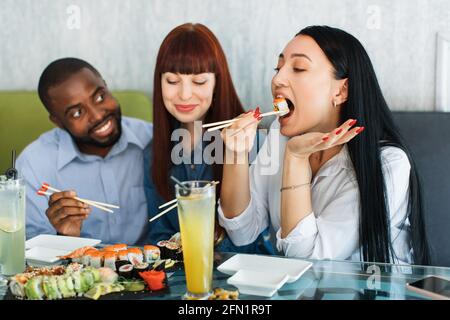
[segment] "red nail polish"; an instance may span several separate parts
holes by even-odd
[[[322,138],[323,141],[327,141],[329,138],[330,137],[326,136]]]
[[[362,132],[363,130],[364,132],[365,127],[360,127],[360,128],[356,130],[357,135],[358,134]]]
[[[254,112],[254,115],[252,115],[256,118],[254,119],[258,119],[258,117],[259,117],[261,113],[259,107],[257,107]]]
[[[259,121],[264,118],[261,116],[260,116],[256,119]]]
[[[354,126],[356,124],[357,120],[352,120],[349,124],[350,127]]]
[[[337,135],[338,135],[342,132],[342,128],[340,129],[339,129],[334,133]]]

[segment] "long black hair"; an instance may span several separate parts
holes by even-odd
[[[410,222],[410,244],[413,249],[413,259],[415,264],[430,264],[430,256],[424,224],[420,182],[413,159],[393,119],[392,114],[383,96],[370,59],[362,44],[353,36],[342,30],[326,26],[310,26],[300,31],[296,36],[303,35],[313,38],[333,65],[335,79],[348,79],[348,97],[341,109],[341,120],[352,119],[357,119],[359,125],[367,127],[365,133],[347,143],[349,153],[356,175],[360,197],[360,218],[359,235],[362,257],[364,261],[377,262],[393,262],[395,253],[392,247],[390,232],[390,221],[385,182],[382,171],[381,148],[385,146],[394,146],[402,149],[408,157],[411,167],[409,185],[408,217]]]

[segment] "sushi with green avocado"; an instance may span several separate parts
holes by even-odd
[[[117,286],[118,274],[109,268],[101,268],[97,269],[92,267],[80,268],[76,266],[66,268],[65,274],[60,270],[53,276],[49,270],[42,270],[43,275],[34,275],[39,274],[39,270],[28,273],[19,274],[11,278],[9,286],[12,294],[19,298],[26,298],[32,300],[55,300],[65,298],[73,298],[77,296],[85,296],[91,289],[100,284],[104,285],[101,294],[105,294],[111,292],[118,292],[121,288],[124,290],[123,286]]]
[[[45,294],[43,288],[42,289],[43,276],[37,276],[33,278],[32,278],[26,283],[24,288],[26,297],[30,300],[43,300]]]
[[[42,286],[45,296],[48,300],[53,300],[62,299],[62,295],[58,287],[58,283],[56,277],[52,276],[43,276]]]

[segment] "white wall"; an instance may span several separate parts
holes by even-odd
[[[54,59],[66,56],[74,56],[84,58],[98,68],[113,89],[138,89],[151,95],[154,64],[158,48],[165,35],[174,27],[185,22],[201,22],[210,27],[220,40],[227,55],[231,70],[239,94],[246,107],[261,105],[266,109],[271,107],[270,82],[278,55],[289,40],[303,27],[313,24],[325,24],[340,27],[356,36],[368,50],[373,62],[386,97],[392,109],[401,110],[433,110],[435,101],[436,32],[449,32],[450,26],[450,0],[362,0],[358,1],[304,0],[96,0],[0,0],[0,90],[13,89],[24,89],[35,90],[39,76],[45,66]],[[76,29],[76,13],[70,10],[72,4],[80,9],[80,26]]]

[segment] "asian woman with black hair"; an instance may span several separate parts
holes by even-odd
[[[272,80],[272,95],[286,99],[290,108],[289,114],[274,121],[265,143],[258,155],[257,162],[249,168],[246,164],[226,163],[224,168],[219,213],[220,222],[236,245],[250,244],[270,223],[277,232],[277,247],[287,256],[320,259],[346,259],[375,262],[429,264],[429,254],[423,219],[420,186],[415,166],[410,153],[399,133],[380,88],[368,54],[356,38],[342,30],[325,26],[311,26],[300,31],[287,45],[279,57],[275,75]],[[228,152],[239,156],[251,147],[258,120],[248,114],[221,132]],[[279,165],[275,174],[264,174],[263,164],[268,161]]]

